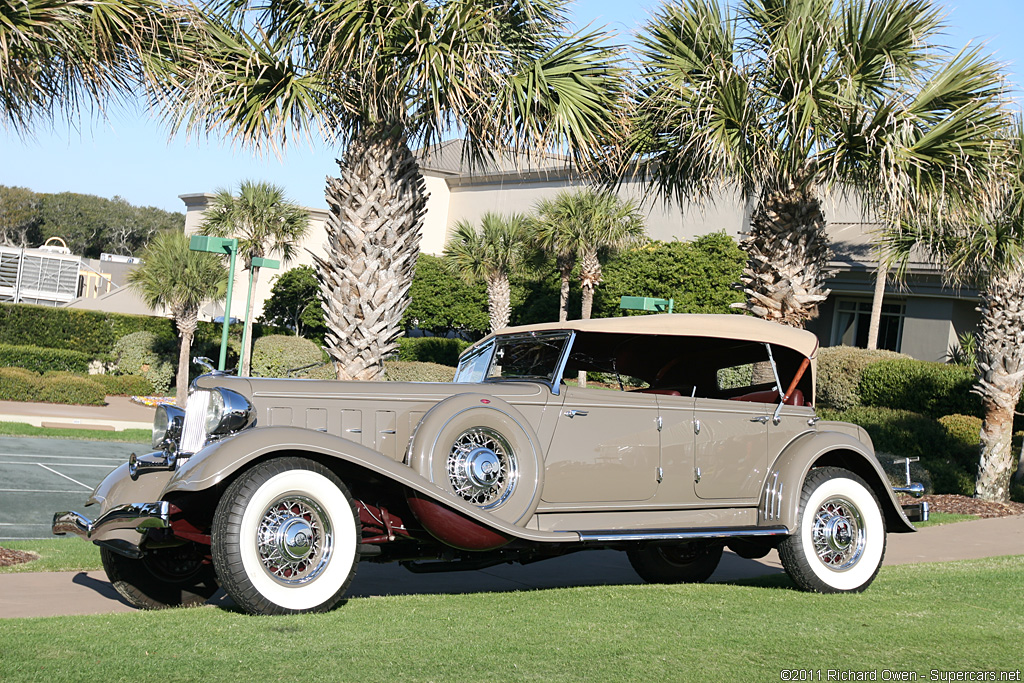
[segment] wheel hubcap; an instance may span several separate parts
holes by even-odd
[[[280,498],[270,505],[263,515],[257,534],[257,552],[264,569],[274,580],[287,585],[302,584],[316,579],[326,568],[332,551],[333,537],[329,519],[317,502],[304,496],[292,495]]]
[[[499,506],[511,495],[518,479],[518,469],[516,460],[509,444],[499,433],[487,428],[473,428],[462,433],[454,442],[448,460],[447,469],[450,482],[456,495],[485,509],[489,509]]]
[[[850,502],[844,498],[834,497],[823,502],[816,512],[812,534],[812,538],[817,556],[825,566],[836,571],[844,571],[855,565],[863,554],[866,536],[862,517],[859,510]]]

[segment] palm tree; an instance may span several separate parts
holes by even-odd
[[[189,42],[188,10],[179,4],[157,0],[79,0],[75,2],[57,2],[53,0],[20,0],[4,2],[0,11],[0,116],[5,126],[27,135],[37,123],[50,121],[61,115],[69,119],[77,116],[83,108],[95,107],[102,112],[108,102],[128,96],[163,77],[172,69],[181,48]]]
[[[226,10],[208,15],[209,46],[182,67],[191,71],[177,82],[178,108],[173,122],[199,132],[220,131],[256,148],[282,146],[293,135],[320,134],[344,146],[339,178],[328,179],[327,257],[317,260],[328,328],[326,343],[340,378],[377,379],[382,375],[382,358],[395,348],[418,251],[426,198],[423,180],[411,150],[413,145],[432,145],[456,129],[465,136],[467,161],[475,163],[500,155],[563,147],[582,166],[617,125],[621,72],[616,51],[602,46],[604,34],[592,31],[567,35],[563,0],[416,0],[289,3],[235,1],[217,4]]]
[[[884,243],[903,274],[912,249],[923,247],[943,264],[950,279],[956,284],[975,283],[981,287],[980,322],[975,338],[978,378],[973,391],[981,396],[984,410],[976,494],[979,499],[1009,501],[1013,458],[1011,443],[1015,407],[1024,388],[1024,275],[1024,121],[1017,119],[1005,141],[1002,172],[990,176],[984,186],[967,198],[931,211],[918,210],[908,214],[904,222],[888,231]]]
[[[492,332],[508,326],[511,314],[509,277],[520,271],[523,265],[524,251],[527,240],[527,218],[519,214],[504,216],[489,212],[482,217],[480,232],[470,222],[460,221],[455,225],[454,233],[444,248],[444,257],[450,270],[470,285],[483,280],[487,286],[490,327]]]
[[[283,189],[267,182],[242,181],[236,197],[227,189],[219,189],[204,214],[204,221],[200,228],[202,234],[238,238],[238,254],[244,259],[244,268],[250,271],[250,284],[246,311],[252,311],[260,267],[252,262],[254,258],[262,258],[272,253],[278,253],[287,261],[294,257],[299,243],[309,230],[309,211],[289,201]],[[249,376],[252,351],[252,316],[247,314],[243,336],[245,343],[242,366],[239,370],[240,376]]]
[[[630,245],[644,236],[643,218],[633,201],[622,201],[613,193],[586,188],[581,190],[560,192],[553,200],[542,200],[537,206],[538,218],[535,222],[535,234],[538,244],[555,256],[561,280],[560,305],[560,321],[567,320],[567,303],[571,273],[578,258],[581,268],[580,276],[582,291],[582,319],[590,319],[595,288],[602,280],[602,270],[599,253],[615,251]]]
[[[633,124],[623,137],[620,176],[637,167],[650,191],[681,202],[710,196],[725,186],[738,188],[743,196],[758,198],[748,234],[740,243],[750,257],[741,282],[748,301],[737,305],[758,316],[801,327],[830,292],[825,286],[830,255],[819,191],[832,187],[857,197],[880,219],[918,201],[929,192],[960,192],[988,173],[988,140],[1004,123],[1002,75],[995,62],[968,47],[952,56],[933,43],[944,29],[938,11],[926,0],[746,0],[732,14],[713,0],[684,0],[662,8],[641,33],[641,70],[633,99]]]
[[[180,342],[176,387],[176,404],[184,408],[189,386],[189,368],[191,345],[197,325],[199,308],[206,303],[220,301],[226,294],[227,272],[220,258],[213,254],[191,251],[189,247],[189,238],[180,231],[158,233],[142,253],[143,264],[128,274],[129,285],[138,292],[151,309],[165,308],[169,310],[178,330]]]

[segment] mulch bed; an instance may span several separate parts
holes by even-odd
[[[945,494],[926,495],[918,499],[903,496],[903,503],[918,501],[928,502],[931,512],[974,515],[981,518],[989,518],[1019,515],[1024,515],[1024,503],[1014,502],[1005,503],[986,501],[959,495]]]
[[[34,553],[8,549],[0,547],[0,567],[2,567],[29,562],[33,560],[38,559],[38,555]]]
[[[1024,503],[1011,502],[1004,503],[985,501],[958,495],[927,495],[917,500],[928,502],[932,512],[940,512],[958,514],[968,514],[983,518],[988,518],[1018,515],[1024,515]],[[33,553],[7,549],[0,547],[0,567],[23,563],[38,559],[37,555]],[[902,502],[915,501],[907,496]]]

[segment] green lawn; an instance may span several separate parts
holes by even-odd
[[[48,681],[192,681],[584,681],[780,681],[782,670],[806,670],[828,681],[828,670],[874,672],[878,680],[887,680],[887,672],[913,672],[926,681],[932,671],[1019,670],[1024,623],[1020,586],[1024,583],[1024,557],[1004,557],[951,563],[886,567],[865,594],[817,595],[794,591],[784,575],[737,584],[603,586],[517,592],[360,598],[329,614],[280,617],[253,617],[217,608],[29,619],[0,619],[0,679]]]
[[[43,438],[141,443],[149,443],[152,438],[152,431],[148,429],[127,429],[120,431],[112,431],[92,429],[54,428],[37,427],[24,423],[0,421],[0,436],[39,437]]]

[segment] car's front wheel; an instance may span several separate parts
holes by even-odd
[[[846,470],[830,466],[811,470],[805,481],[801,497],[797,529],[780,544],[779,553],[783,566],[791,578],[801,589],[821,593],[862,592],[875,578],[883,561],[886,543],[886,529],[878,500],[862,478]]]
[[[354,575],[358,561],[359,522],[351,495],[340,479],[324,466],[304,458],[284,457],[264,462],[242,473],[226,490],[217,507],[214,518],[212,543],[214,564],[225,591],[243,609],[254,614],[276,614],[327,611],[339,604]]]
[[[628,550],[627,555],[632,566],[639,576],[649,583],[703,583],[713,574],[719,563],[723,552],[723,546],[718,543],[688,543],[671,545],[648,545]]]
[[[130,558],[105,548],[101,548],[101,560],[105,571],[114,588],[130,604],[141,609],[158,609],[202,604],[215,593],[218,587],[212,564],[191,544],[182,546],[151,551],[139,559]]]

